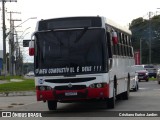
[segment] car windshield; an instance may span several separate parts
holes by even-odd
[[[143,66],[134,66],[135,71],[145,70]]]
[[[144,68],[154,68],[154,66],[144,66]]]

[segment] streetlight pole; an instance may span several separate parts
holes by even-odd
[[[29,18],[23,22],[18,25],[14,27],[14,29],[18,27],[24,23],[31,19],[37,19],[37,17],[31,17]],[[6,38],[10,33],[11,31],[10,31],[6,34]]]
[[[140,64],[142,64],[142,39],[140,39]]]
[[[6,76],[6,68],[7,70],[6,63],[6,43],[5,38],[6,40],[6,35],[5,30],[6,32],[5,19],[5,2],[6,1],[2,0],[2,12],[3,24],[3,28],[2,26],[3,32],[3,68],[4,76]]]
[[[152,40],[151,35],[151,16],[152,12],[149,12],[149,64],[151,64],[151,38]]]
[[[7,71],[6,60],[6,36],[7,38],[6,33],[5,19],[5,2],[17,2],[17,0],[0,0],[1,3],[2,1],[2,13],[3,27],[2,25],[3,33],[3,69],[4,75],[5,77],[7,72],[6,69]]]
[[[29,27],[25,29],[19,38],[21,38],[26,31],[32,27]]]
[[[15,28],[18,27],[24,23],[31,19],[37,19],[37,17],[31,17],[25,20],[25,21],[20,24],[16,26],[15,27]]]

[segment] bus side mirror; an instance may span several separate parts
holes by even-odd
[[[118,39],[117,34],[114,30],[112,33],[112,40],[114,45],[118,44]]]
[[[29,54],[30,56],[34,56],[35,51],[34,48],[34,41],[31,40],[29,43]]]

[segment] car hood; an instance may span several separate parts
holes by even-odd
[[[147,73],[147,71],[145,70],[140,70],[136,71],[136,73]]]

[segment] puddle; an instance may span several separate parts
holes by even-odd
[[[8,108],[12,108],[14,106],[8,106]]]

